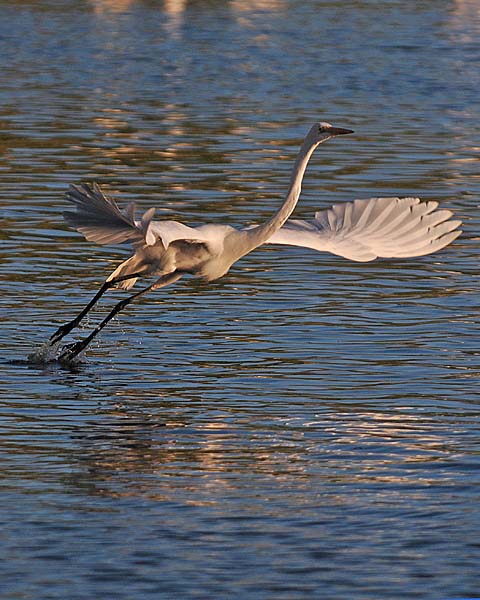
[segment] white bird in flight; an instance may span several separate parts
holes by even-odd
[[[263,244],[280,244],[298,246],[332,253],[354,261],[367,262],[379,257],[410,257],[426,255],[445,247],[460,235],[460,220],[451,220],[452,212],[448,210],[437,210],[438,203],[434,201],[421,202],[419,198],[374,198],[338,204],[317,213],[312,221],[288,220],[299,199],[303,177],[309,160],[317,146],[333,137],[353,133],[350,129],[335,127],[328,123],[323,122],[313,125],[305,138],[295,161],[286,198],[277,212],[262,224],[239,229],[226,225],[209,224],[193,227],[174,221],[153,221],[154,207],[147,210],[140,221],[135,220],[135,206],[132,202],[122,212],[113,199],[105,195],[98,185],[71,185],[66,198],[75,205],[75,210],[63,213],[66,221],[84,235],[87,240],[102,244],[133,243],[135,254],[121,264],[107,279],[94,297],[76,318],[60,327],[50,338],[50,347],[57,346],[61,339],[73,330],[108,289],[115,287],[130,289],[139,277],[152,276],[159,277],[154,283],[119,302],[97,327],[84,340],[64,346],[57,360],[63,362],[72,362],[117,313],[134,300],[148,292],[174,283],[187,273],[208,282],[224,276],[236,261]]]

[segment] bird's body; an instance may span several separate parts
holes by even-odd
[[[295,162],[287,195],[281,207],[263,224],[236,229],[228,225],[207,224],[196,227],[191,227],[175,221],[153,221],[154,209],[147,210],[140,221],[135,219],[135,206],[130,203],[122,213],[114,200],[106,196],[97,185],[71,186],[66,198],[75,205],[75,210],[64,212],[65,219],[89,240],[101,244],[114,244],[129,242],[134,245],[134,254],[115,269],[95,297],[75,319],[63,326],[51,337],[52,343],[57,343],[76,326],[108,288],[115,286],[131,289],[139,277],[158,276],[158,281],[118,304],[86,340],[68,346],[59,358],[66,361],[73,360],[109,321],[120,310],[132,300],[150,290],[169,285],[187,273],[208,282],[224,276],[238,259],[264,244],[276,244],[301,246],[319,251],[326,251],[352,260],[364,262],[380,257],[404,257],[425,255],[443,248],[460,235],[458,220],[451,220],[452,214],[449,210],[437,210],[438,202],[422,202],[417,198],[374,198],[339,204],[317,213],[312,221],[288,220],[298,201],[304,173],[311,155],[319,144],[335,136],[352,133],[349,129],[336,128],[327,123],[318,123],[311,128],[304,141]]]
[[[207,225],[192,231],[191,237],[172,240],[168,246],[153,223],[152,228],[155,241],[152,245],[140,244],[137,248],[133,256],[121,264],[110,276],[110,280],[130,274],[141,273],[145,276],[159,276],[174,272],[193,275],[207,282],[220,278],[227,273],[233,263],[232,258],[232,252],[226,252],[232,236],[237,240],[236,231],[233,227],[218,225]],[[137,278],[133,278],[119,283],[118,287],[129,289],[133,286]]]

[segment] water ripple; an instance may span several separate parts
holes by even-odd
[[[432,6],[431,2],[289,2],[283,1],[206,3],[91,0],[82,4],[65,2],[0,3],[0,50],[4,64],[0,93],[1,323],[0,417],[2,424],[3,542],[0,578],[8,598],[202,598],[439,598],[478,595],[479,482],[478,215],[478,112],[480,12],[474,0]],[[418,194],[453,210],[464,221],[464,235],[442,253],[417,259],[360,264],[297,249],[263,248],[240,261],[226,278],[207,286],[183,279],[176,287],[147,296],[110,324],[83,363],[73,366],[30,364],[25,358],[89,300],[105,277],[127,254],[127,249],[94,246],[67,228],[61,217],[68,183],[96,180],[123,203],[134,200],[142,209],[157,205],[158,215],[191,223],[213,222],[240,225],[266,218],[281,202],[297,147],[311,121],[327,120],[356,129],[355,137],[323,147],[312,159],[296,215],[303,219],[332,203],[373,196]],[[85,336],[123,294],[112,290],[77,333]]]

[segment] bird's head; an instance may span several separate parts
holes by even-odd
[[[312,141],[320,143],[329,139],[336,136],[341,135],[349,134],[353,133],[353,130],[337,127],[334,126],[329,123],[325,122],[321,122],[313,125],[308,135],[308,136],[312,136]]]

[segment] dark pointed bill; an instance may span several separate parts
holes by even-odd
[[[350,129],[336,127],[332,127],[329,129],[329,133],[331,133],[331,135],[342,135],[354,133],[354,131]]]

